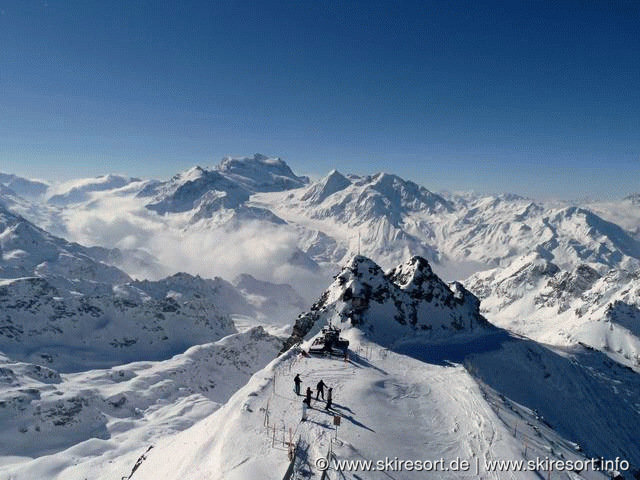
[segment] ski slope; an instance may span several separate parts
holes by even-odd
[[[468,471],[336,471],[331,465],[324,478],[368,479],[468,478],[547,478],[547,472],[488,472],[484,462],[492,460],[525,460],[534,458],[583,459],[576,444],[562,437],[548,426],[533,410],[508,400],[486,384],[475,379],[461,363],[427,362],[390,351],[366,340],[358,329],[350,329],[345,336],[351,341],[352,355],[347,363],[341,358],[307,357],[294,348],[260,371],[217,412],[170,440],[150,450],[131,477],[135,480],[188,479],[206,480],[283,479],[289,467],[288,445],[290,437],[298,447],[291,478],[323,478],[316,465],[332,450],[331,460],[377,461],[386,459],[443,461],[446,468],[456,459],[469,462]],[[294,393],[292,378],[298,372],[303,380],[302,392],[310,385],[315,392],[315,385],[321,379],[333,389],[334,409],[330,412],[325,411],[325,402],[314,400],[306,421],[301,421],[303,399]],[[552,478],[607,478],[599,472],[566,473],[553,472]],[[336,433],[333,423],[333,415],[341,417],[341,425]]]

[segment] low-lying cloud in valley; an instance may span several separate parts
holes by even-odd
[[[190,213],[166,215],[160,215],[145,208],[146,199],[108,194],[94,193],[94,200],[64,212],[62,230],[67,238],[82,244],[118,248],[124,252],[124,260],[120,267],[136,278],[156,279],[178,272],[184,272],[208,278],[219,276],[230,281],[243,272],[266,281],[291,284],[305,299],[311,301],[331,278],[320,270],[316,271],[291,263],[290,258],[299,251],[296,233],[292,228],[256,220],[242,222],[239,226],[232,228],[214,226],[205,221],[190,225]],[[156,261],[151,261],[144,253],[154,257]]]

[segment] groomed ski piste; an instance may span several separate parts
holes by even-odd
[[[593,398],[608,388],[579,372],[565,385],[572,390],[556,399],[562,406],[564,418],[545,419],[541,413],[511,400],[481,379],[482,375],[502,368],[500,386],[506,391],[517,391],[520,384],[525,398],[532,388],[540,388],[539,365],[549,362],[557,354],[500,330],[480,335],[467,335],[421,351],[431,353],[421,360],[389,350],[367,340],[358,328],[346,328],[342,334],[351,342],[349,358],[310,356],[302,352],[311,344],[311,339],[283,354],[258,373],[222,408],[199,423],[146,453],[129,478],[136,480],[185,479],[309,479],[518,478],[588,479],[610,478],[617,472],[577,471],[558,471],[556,462],[587,461],[588,449],[599,447],[599,439],[609,443],[614,432],[620,445],[632,445],[628,438],[638,431],[637,410],[635,420],[619,405],[612,405],[610,418],[593,418],[594,409],[613,397]],[[558,385],[575,367],[570,359],[557,355],[558,362],[544,366],[555,385],[540,394],[540,402],[553,402],[555,392],[563,389]],[[302,421],[302,397],[295,394],[292,380],[297,372],[303,379],[302,394],[309,385],[313,391],[312,408],[308,410],[306,421]],[[583,451],[582,446],[550,427],[558,420],[558,431],[567,431],[571,422],[593,422],[578,428],[584,441],[593,440]],[[333,391],[333,410],[325,410],[325,402],[316,400],[316,384],[322,379]],[[446,360],[474,350],[462,364]],[[528,363],[525,357],[538,354],[540,358]],[[334,417],[340,417],[340,427],[334,427]],[[406,345],[406,351],[416,350],[416,345]],[[543,405],[553,415],[554,405]],[[531,461],[535,471],[526,471]],[[566,396],[576,399],[567,405]],[[637,458],[620,459],[636,463]],[[501,466],[494,461],[512,462]],[[611,443],[609,453],[617,449]],[[292,448],[296,454],[290,462]]]

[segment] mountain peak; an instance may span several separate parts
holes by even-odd
[[[256,154],[252,157],[225,157],[215,169],[219,172],[243,186],[245,188],[253,192],[264,192],[288,190],[305,186],[310,180],[306,177],[302,177],[296,176],[286,162],[279,158],[268,157],[261,154]]]
[[[434,274],[427,260],[420,256],[413,256],[411,259],[396,267],[389,273],[389,278],[397,285],[403,289],[420,287],[426,280],[433,278],[438,278]]]
[[[393,207],[396,210],[406,210],[413,211],[422,210],[435,211],[442,210],[451,211],[453,207],[450,203],[442,197],[433,193],[424,187],[393,174],[382,172],[370,177],[368,187],[382,195]]]
[[[372,275],[381,275],[384,273],[381,267],[375,262],[371,259],[365,256],[359,254],[353,256],[343,269],[343,271],[350,270],[354,275],[359,276],[365,273]]]
[[[252,164],[257,165],[261,164],[264,165],[269,165],[289,168],[287,164],[280,157],[270,157],[263,154],[257,153],[250,157],[241,157],[225,156],[217,167],[218,170],[225,171],[230,171],[242,165],[248,165]]]
[[[185,180],[194,179],[198,178],[205,174],[208,171],[201,166],[197,165],[188,169],[183,172],[178,173],[174,178]]]
[[[318,182],[313,185],[302,195],[301,200],[308,201],[313,204],[320,204],[328,197],[338,192],[343,190],[352,184],[351,181],[335,169],[328,174],[328,175]]]
[[[361,255],[355,255],[342,269],[333,282],[308,313],[300,316],[286,345],[290,346],[318,331],[323,324],[331,322],[344,328],[358,328],[373,341],[386,346],[392,346],[419,335],[429,340],[446,337],[461,331],[473,331],[479,328],[485,328],[488,324],[479,311],[479,300],[460,284],[455,284],[452,289],[433,273],[427,261],[421,257],[414,257],[385,274],[374,261]]]

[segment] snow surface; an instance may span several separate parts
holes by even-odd
[[[252,414],[271,401],[274,418],[293,425],[300,402],[281,389],[281,377],[301,365],[313,385],[318,376],[336,386],[335,401],[353,411],[343,410],[344,443],[333,447],[339,458],[373,458],[385,449],[422,458],[443,452],[482,459],[540,455],[570,458],[580,455],[626,458],[638,469],[639,360],[640,282],[640,215],[636,195],[616,202],[542,202],[511,194],[437,194],[393,174],[356,175],[334,171],[316,183],[295,174],[283,160],[258,154],[247,158],[226,158],[215,168],[194,167],[165,181],[132,179],[113,175],[52,186],[0,174],[0,350],[4,350],[2,396],[13,399],[0,419],[8,448],[0,462],[10,478],[94,478],[96,467],[109,478],[127,478],[139,459],[137,474],[150,478],[152,464],[172,479],[189,470],[190,461],[212,478],[242,478],[242,474],[280,479],[288,466],[285,451],[275,449]],[[204,385],[173,373],[171,357],[195,344],[214,341],[237,330],[247,335],[258,324],[279,336],[330,282],[331,275],[346,265],[326,294],[294,324],[293,331],[308,342],[328,320],[341,325],[352,342],[352,363],[323,359],[300,359],[291,353],[273,363],[232,396],[250,374],[269,360],[265,356],[225,392],[222,409],[202,397],[177,394],[167,403],[139,404],[145,415],[127,413],[112,423],[111,414],[126,411],[102,388],[103,376],[90,369],[101,366],[141,373],[125,361],[144,360],[160,373],[147,386],[168,384],[178,375],[181,392]],[[314,459],[326,454],[330,428],[323,412],[314,410],[304,428],[307,455],[298,471],[311,471]],[[59,426],[66,434],[38,442],[35,427],[45,408],[54,414],[39,426],[66,416],[79,421]],[[376,260],[363,271],[349,262],[359,253]],[[191,431],[171,441],[168,436],[202,419]],[[390,478],[384,475],[359,473],[346,478]],[[174,450],[177,441],[193,446],[189,451]],[[485,477],[524,478],[525,474],[502,474]],[[508,330],[504,332],[484,324],[484,319]]]
[[[0,357],[0,382],[4,385],[0,395],[0,478],[23,479],[54,479],[119,478],[128,475],[140,454],[160,440],[185,429],[214,412],[258,369],[270,361],[281,347],[282,340],[269,335],[259,326],[246,332],[227,337],[217,342],[192,347],[184,353],[162,362],[140,362],[122,365],[106,370],[90,370],[78,373],[61,375],[56,371],[35,365],[16,362]]]
[[[640,428],[639,377],[596,351],[581,347],[559,351],[495,328],[463,326],[437,336],[414,334],[418,325],[446,321],[456,306],[433,287],[447,288],[432,272],[424,259],[414,258],[384,275],[378,265],[363,257],[354,257],[309,312],[300,317],[294,329],[302,344],[289,350],[258,373],[217,412],[148,453],[132,477],[136,479],[216,479],[283,478],[291,465],[287,456],[290,444],[297,444],[299,455],[293,463],[294,478],[324,478],[315,466],[318,459],[328,456],[342,460],[380,460],[397,457],[406,460],[464,459],[474,466],[472,472],[431,472],[432,478],[538,478],[548,472],[489,472],[486,460],[525,460],[530,458],[585,459],[592,457],[622,458],[635,466],[640,464],[640,453],[633,446]],[[350,342],[348,359],[312,356],[305,353],[325,320],[343,327],[342,335]],[[304,421],[300,396],[293,393],[292,380],[296,373],[303,378],[303,390],[321,380],[333,389],[334,410],[326,411],[324,402],[314,401]],[[478,301],[458,283],[448,293],[468,308],[467,316],[477,316]],[[443,304],[444,308],[418,309],[415,325],[391,314],[417,301],[432,307]],[[332,472],[328,478],[381,478],[388,473]],[[604,478],[600,472],[554,472],[554,478]],[[357,317],[347,306],[352,297],[366,300]],[[393,472],[391,478],[415,478],[415,472]],[[337,432],[333,424],[334,415],[341,417],[341,427]],[[408,296],[392,295],[393,286]]]
[[[615,402],[606,419],[596,423],[590,415],[595,408],[600,415],[604,402],[613,396],[592,398],[589,393],[603,393],[605,380],[591,378],[571,361],[539,346],[533,348],[521,340],[504,337],[494,348],[473,355],[473,348],[465,347],[467,355],[472,354],[467,366],[449,362],[446,355],[436,361],[423,361],[388,350],[366,340],[356,328],[345,332],[353,351],[349,360],[303,356],[295,348],[259,372],[216,413],[152,450],[132,477],[136,479],[210,479],[283,478],[289,464],[285,443],[290,435],[300,447],[301,455],[295,467],[297,478],[321,478],[314,463],[331,449],[336,458],[343,460],[374,460],[397,457],[405,460],[467,459],[473,466],[472,472],[442,472],[419,475],[431,478],[539,478],[547,472],[489,474],[483,468],[485,459],[523,459],[528,458],[543,457],[571,459],[585,458],[567,432],[579,434],[580,447],[588,454],[596,454],[591,448],[601,448],[604,454],[622,453],[616,449],[623,444],[622,452],[637,463],[638,452],[628,448],[638,427],[637,406],[630,405],[633,398],[627,397],[624,406]],[[301,421],[301,399],[292,391],[292,378],[298,372],[303,380],[303,390],[322,379],[333,388],[334,410],[326,412],[323,402],[313,401],[306,421]],[[365,473],[329,471],[329,478],[416,478],[416,472]],[[532,382],[532,389],[519,393],[516,387],[523,373],[551,379]],[[604,478],[599,473],[564,474],[554,473],[552,478]],[[540,353],[547,370],[543,370],[539,360],[528,361],[523,355],[532,350]],[[333,415],[341,416],[342,421],[334,441]],[[543,417],[548,411],[558,422],[552,429]],[[577,384],[561,384],[568,372]],[[562,411],[554,396],[563,394]],[[480,466],[478,476],[475,471],[476,457]],[[489,373],[491,377],[484,383],[482,376]],[[615,445],[606,442],[616,436]]]
[[[600,269],[602,273],[583,263],[571,271],[564,271],[554,264],[535,254],[514,262],[507,268],[478,273],[472,276],[464,283],[482,299],[482,312],[496,324],[537,340],[558,345],[567,345],[582,343],[603,351],[618,361],[640,372],[640,278],[637,271]]]
[[[10,192],[26,198],[38,198],[46,194],[50,186],[48,183],[38,180],[28,179],[11,174],[0,173],[0,184]]]

